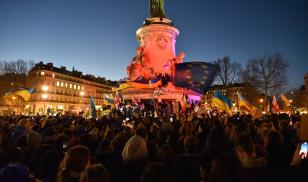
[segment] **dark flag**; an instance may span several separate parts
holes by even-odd
[[[219,70],[219,66],[213,64],[202,62],[186,62],[188,63],[184,63],[176,64],[176,69],[174,81],[176,86],[187,88],[200,93],[204,93],[208,90],[212,83],[216,75]]]

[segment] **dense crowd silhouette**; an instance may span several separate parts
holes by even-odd
[[[10,181],[77,182],[98,181],[109,182],[113,181],[146,182],[164,182],[175,181],[204,182],[277,181],[296,181],[304,178],[307,171],[307,159],[303,159],[299,153],[299,143],[300,117],[295,115],[279,114],[265,115],[260,118],[254,118],[249,115],[238,115],[228,116],[224,113],[211,110],[203,110],[201,105],[190,104],[185,110],[175,107],[176,102],[153,102],[149,104],[129,105],[124,105],[112,110],[110,114],[96,119],[87,119],[81,116],[68,113],[55,116],[6,116],[0,117],[0,181]]]

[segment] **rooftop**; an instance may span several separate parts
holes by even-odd
[[[40,62],[36,64],[35,65],[30,71],[43,70],[47,70],[63,74],[87,80],[99,83],[104,84],[111,86],[117,86],[118,84],[118,82],[116,81],[106,80],[106,78],[102,77],[96,77],[93,75],[88,75],[90,74],[84,75],[83,76],[82,72],[74,69],[74,67],[72,71],[67,70],[65,66],[62,66],[59,68],[53,66],[53,63],[49,63],[45,64],[42,62]]]

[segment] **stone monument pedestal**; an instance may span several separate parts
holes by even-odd
[[[178,87],[174,87],[172,83],[171,83],[166,87],[161,88],[163,89],[157,88],[141,89],[133,88],[129,88],[121,92],[125,100],[139,99],[144,100],[156,99],[161,100],[181,100],[183,96],[183,94],[185,94],[192,100],[197,100],[199,101],[201,99],[202,95],[196,92]]]
[[[136,55],[131,61],[127,68],[127,74],[128,80],[133,82],[141,78],[148,80],[154,79],[159,76],[166,75],[173,77],[175,73],[175,64],[182,63],[185,56],[184,52],[177,56],[176,55],[175,46],[176,42],[176,38],[179,34],[179,30],[173,26],[172,20],[162,17],[153,17],[146,19],[142,27],[136,31],[136,36],[139,43],[139,48],[137,48]],[[175,87],[173,83],[169,82],[168,86],[153,88],[150,87],[146,89],[134,88],[128,88],[121,91],[124,99],[148,99],[169,100],[180,100],[184,94],[188,95],[191,100],[200,100],[201,94],[193,91],[178,87]]]

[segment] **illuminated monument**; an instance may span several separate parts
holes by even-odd
[[[164,9],[164,0],[150,0],[150,17],[145,20],[143,26],[137,30],[136,35],[139,45],[136,51],[136,56],[131,61],[127,68],[127,74],[128,82],[133,82],[140,79],[147,80],[154,80],[161,77],[168,76],[170,79],[169,83],[159,86],[151,83],[151,81],[143,88],[137,86],[123,89],[122,92],[125,99],[130,99],[134,98],[143,99],[150,99],[157,96],[160,99],[180,99],[185,94],[196,100],[200,100],[200,94],[191,90],[178,87],[175,87],[172,80],[175,74],[175,64],[182,63],[185,56],[185,53],[180,53],[177,57],[175,47],[176,39],[179,34],[179,30],[173,26],[173,24],[171,20],[167,18]]]

